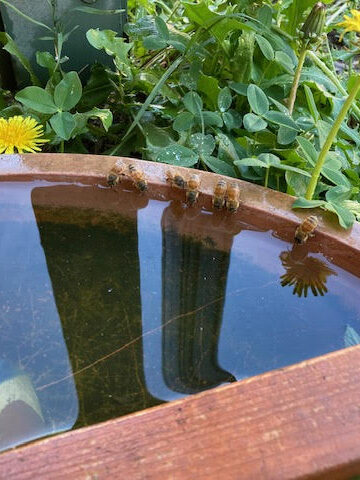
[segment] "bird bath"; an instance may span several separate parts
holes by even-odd
[[[331,219],[318,212],[320,224],[315,236],[304,245],[293,245],[295,228],[304,218],[303,212],[290,211],[291,197],[239,181],[241,202],[237,213],[214,209],[212,205],[213,188],[219,176],[202,172],[197,202],[192,207],[186,204],[184,190],[171,186],[166,180],[170,166],[124,159],[125,165],[133,163],[144,170],[150,188],[140,193],[128,177],[114,188],[107,187],[106,176],[116,160],[108,157],[44,155],[0,156],[0,261],[2,268],[0,283],[1,316],[0,401],[1,450],[38,438],[106,421],[284,367],[356,344],[360,334],[359,266],[356,260],[359,243],[358,229],[344,233],[331,225]],[[177,169],[186,179],[190,174],[187,169]],[[21,426],[14,425],[14,416],[22,419]]]

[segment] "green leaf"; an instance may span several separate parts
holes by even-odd
[[[216,112],[204,111],[203,113],[202,111],[203,120],[205,125],[210,126],[222,127],[223,125],[223,120],[220,114]]]
[[[227,111],[230,107],[232,103],[232,96],[229,88],[227,87],[226,87],[221,90],[220,90],[218,98],[218,106],[219,110],[223,113]]]
[[[307,189],[309,181],[304,175],[290,171],[286,171],[285,176],[288,188],[287,193],[292,194],[296,196],[301,197],[305,196]]]
[[[57,65],[54,57],[49,52],[45,51],[37,51],[36,54],[36,60],[38,64],[39,65],[43,67],[48,69],[50,76],[53,73]]]
[[[299,127],[297,125],[291,117],[281,112],[273,111],[269,111],[268,113],[264,115],[264,118],[270,122],[274,123],[278,125],[288,127],[286,128],[292,129],[296,131],[299,131]]]
[[[4,45],[3,48],[5,50],[16,58],[29,74],[32,83],[37,86],[40,85],[40,81],[35,74],[28,59],[26,57],[18,48],[16,44],[9,34],[4,32],[0,32],[0,43]]]
[[[199,158],[198,154],[197,154],[188,148],[181,145],[170,145],[162,150],[157,157],[155,161],[170,164],[178,166],[185,166],[189,167],[195,165]]]
[[[315,166],[318,157],[318,153],[312,143],[308,140],[303,137],[299,136],[298,135],[297,140],[297,141],[306,159],[310,164],[311,166]]]
[[[158,50],[166,48],[167,44],[167,41],[161,37],[157,34],[158,35],[152,35],[147,37],[143,39],[143,44],[146,49],[151,50]]]
[[[167,26],[164,20],[160,17],[156,17],[155,19],[155,23],[158,31],[161,37],[168,41],[169,38],[169,31]]]
[[[313,118],[315,123],[319,120],[320,120],[320,115],[317,109],[316,103],[314,97],[310,88],[306,85],[304,85],[304,88],[308,106],[310,112]]]
[[[284,68],[285,71],[290,74],[293,74],[294,70],[294,64],[292,60],[289,55],[288,56],[285,52],[279,51],[278,50],[275,54],[275,61]]]
[[[204,94],[207,98],[210,103],[210,108],[217,109],[217,101],[220,91],[218,79],[214,77],[201,74],[199,77],[197,87],[198,91]]]
[[[326,209],[334,213],[338,216],[340,226],[345,229],[351,228],[355,221],[355,217],[353,213],[349,210],[343,206],[334,202],[330,202],[326,203]]]
[[[252,113],[249,113],[244,116],[243,120],[243,124],[245,129],[250,132],[257,132],[263,130],[267,127],[267,122],[260,117]]]
[[[209,134],[204,136],[202,133],[196,133],[190,136],[189,143],[192,149],[201,155],[211,155],[215,148],[215,140],[213,136]]]
[[[329,123],[325,121],[320,119],[321,120],[318,120],[316,125],[317,127],[319,138],[319,143],[321,148],[322,148],[327,138],[332,127],[333,126]]]
[[[125,10],[123,9],[107,9],[109,10],[103,9],[98,9],[91,7],[84,6],[80,6],[72,9],[72,11],[77,11],[90,14],[101,15],[114,15],[125,12]]]
[[[347,188],[343,186],[338,186],[330,188],[326,194],[326,200],[331,203],[341,203],[345,200],[348,200],[351,196],[351,188]]]
[[[350,183],[346,176],[340,171],[339,170],[335,170],[324,165],[321,171],[321,174],[326,178],[336,185],[346,187],[344,188],[348,188],[350,187]]]
[[[222,175],[226,175],[232,177],[236,177],[235,171],[232,166],[225,162],[215,157],[207,155],[203,155],[202,159],[207,166],[214,172]]]
[[[192,23],[194,23],[202,27],[207,29],[222,43],[229,33],[234,30],[252,30],[251,26],[234,18],[225,17],[210,10],[204,1],[198,3],[194,3],[186,1],[182,1],[182,5],[184,6],[186,15]]]
[[[281,145],[286,145],[290,144],[294,142],[297,136],[298,132],[285,126],[280,126],[277,136],[277,142]]]
[[[247,90],[249,85],[244,83],[236,82],[230,82],[229,85],[229,87],[237,93],[243,96],[247,96]]]
[[[250,106],[255,114],[260,115],[260,116],[264,115],[268,112],[269,108],[269,102],[264,92],[257,86],[253,84],[249,84],[247,91],[247,96]]]
[[[39,87],[35,86],[30,86],[18,92],[15,97],[18,101],[27,107],[37,112],[47,114],[52,114],[57,112],[58,108],[55,104],[51,95],[45,90]]]
[[[235,110],[230,110],[228,111],[223,113],[223,120],[225,125],[228,130],[239,128],[241,127],[242,123],[242,119],[240,113]]]
[[[298,197],[294,202],[292,206],[292,208],[304,208],[306,209],[311,208],[315,208],[326,205],[326,201],[316,200],[308,200],[302,197]]]
[[[84,110],[88,110],[96,106],[104,103],[107,99],[110,93],[114,89],[109,79],[109,77],[104,66],[100,64],[95,64],[92,68],[90,77],[88,81],[83,90],[82,98],[81,99],[77,106],[77,109]]]
[[[83,114],[87,116],[87,118],[99,118],[101,121],[103,125],[105,130],[108,131],[108,130],[112,124],[113,120],[113,115],[110,109],[100,109],[95,107],[91,110]]]
[[[267,60],[272,61],[273,61],[275,56],[274,51],[270,43],[270,42],[260,35],[255,34],[255,39],[262,53]]]
[[[257,158],[253,157],[248,157],[250,158],[245,158],[238,160],[234,161],[235,165],[240,166],[257,167],[264,168],[269,168],[267,164],[263,161]]]
[[[194,116],[192,113],[188,112],[181,112],[175,119],[173,125],[173,129],[178,132],[180,132],[188,130],[193,127],[194,121]]]
[[[189,92],[183,97],[183,102],[188,111],[195,115],[197,115],[201,112],[203,107],[203,103],[201,98],[196,92],[192,91],[193,92]]]
[[[66,73],[63,78],[60,82],[55,88],[54,95],[54,99],[55,103],[60,110],[64,111],[68,111],[75,107],[81,98],[82,94],[82,87],[81,82],[78,75],[75,71],[71,71],[73,72]]]
[[[68,112],[59,112],[51,118],[50,123],[52,127],[55,132],[61,139],[65,140],[69,140],[74,129],[76,125],[76,123],[73,115]]]

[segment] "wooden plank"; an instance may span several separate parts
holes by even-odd
[[[360,471],[360,347],[355,347],[223,387],[142,412],[94,426],[71,432],[0,455],[0,478],[23,480],[62,479],[173,479],[234,479],[238,480],[267,479],[281,480],[300,479],[346,479]]]

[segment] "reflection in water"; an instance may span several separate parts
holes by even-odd
[[[178,397],[290,364],[344,347],[358,342],[360,329],[360,306],[356,295],[360,285],[358,278],[333,265],[329,265],[321,255],[309,256],[306,247],[298,246],[291,251],[285,251],[286,243],[237,220],[228,213],[203,211],[197,204],[189,209],[180,202],[149,201],[148,196],[116,188],[110,189],[72,185],[24,184],[18,182],[0,190],[0,388],[0,449],[59,431],[91,424],[153,406]],[[278,284],[281,266],[279,255],[286,272],[281,278],[281,284],[293,286],[295,295]],[[18,200],[21,188],[25,191],[23,204]],[[309,289],[314,293],[304,299]]]
[[[173,202],[163,211],[162,290],[162,319],[163,327],[162,355],[163,361],[162,366],[164,379],[168,387],[175,391],[185,393],[195,393],[222,383],[236,381],[234,376],[221,368],[218,364],[217,354],[219,337],[223,316],[223,311],[230,255],[229,251],[220,251],[208,248],[200,241],[185,235],[181,236],[177,230],[180,222],[186,222],[186,212],[178,202]],[[176,320],[170,322],[171,317]]]
[[[309,254],[304,246],[294,245],[291,251],[288,250],[281,253],[279,257],[286,271],[281,277],[281,286],[294,286],[293,291],[293,295],[295,295],[307,297],[309,287],[314,296],[323,295],[329,291],[326,286],[327,278],[331,275],[336,275],[338,274],[323,261],[315,257],[306,255]]]

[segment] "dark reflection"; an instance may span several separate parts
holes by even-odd
[[[195,393],[222,383],[236,381],[235,377],[218,364],[218,343],[222,323],[231,246],[233,234],[221,232],[222,243],[228,241],[227,249],[223,250],[216,249],[216,231],[211,226],[211,216],[205,217],[205,222],[196,222],[196,209],[188,210],[178,202],[173,202],[164,211],[162,219],[163,238],[162,259],[162,360],[163,375],[168,388],[183,393]],[[193,237],[201,232],[202,241]],[[206,236],[205,228],[209,230]]]
[[[58,193],[64,204],[64,198],[70,198],[72,204],[77,204],[83,208],[47,206],[52,198],[56,199],[56,191],[53,187],[46,189],[35,189],[32,196],[42,244],[46,254],[47,264],[72,366],[79,402],[79,416],[74,428],[91,424],[156,405],[161,402],[149,394],[145,384],[143,366],[141,308],[139,276],[138,239],[136,218],[138,209],[147,204],[143,197],[136,197],[128,192],[101,191],[102,200],[96,203],[96,210],[82,206],[90,203],[95,194],[93,189],[74,187],[61,187]],[[60,378],[54,384],[45,382],[40,388],[50,396],[55,385],[64,380]],[[67,415],[59,409],[55,415]]]
[[[298,297],[307,297],[309,289],[314,296],[324,296],[328,291],[326,286],[327,280],[330,275],[336,275],[338,274],[323,261],[313,256],[308,256],[308,251],[305,245],[299,245],[295,244],[291,250],[281,252],[280,259],[286,271],[280,278],[282,287],[289,286],[293,287],[293,295],[298,295]]]

